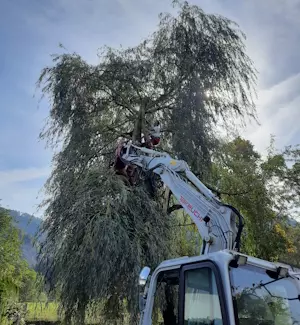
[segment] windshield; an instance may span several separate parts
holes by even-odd
[[[298,287],[295,285],[296,279],[289,277],[276,280],[268,275],[264,269],[247,265],[236,268],[230,268],[231,285],[236,316],[238,320],[236,324],[245,325],[289,325],[300,324],[300,305]]]

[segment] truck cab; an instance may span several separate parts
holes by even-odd
[[[300,270],[284,264],[269,262],[232,251],[227,250],[193,257],[184,257],[162,262],[150,277],[150,270],[147,266],[140,272],[139,283],[142,290],[140,297],[140,325],[208,325],[285,325],[300,324]]]

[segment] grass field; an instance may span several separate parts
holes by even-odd
[[[27,310],[26,321],[38,321],[36,320],[43,321],[48,321],[55,322],[59,320],[58,314],[57,311],[58,307],[57,303],[53,302],[45,303],[34,303],[30,302],[32,303],[27,303]]]
[[[42,302],[38,303],[28,302],[30,303],[26,303],[27,307],[27,314],[25,319],[27,323],[38,321],[53,322],[61,321],[60,320],[58,313],[58,303],[52,302],[46,303]],[[99,324],[99,318],[96,319],[92,317],[88,317],[87,319],[87,323],[91,325],[95,324]]]

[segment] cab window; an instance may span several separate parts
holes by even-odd
[[[180,323],[178,323],[179,290],[179,269],[175,270],[170,270],[160,273],[157,278],[157,282],[152,315],[152,325],[176,325]]]
[[[262,268],[250,265],[244,265],[237,268],[230,268],[229,271],[231,281],[232,295],[238,324],[243,325],[287,325],[300,324],[300,306],[298,286],[298,280],[293,277],[277,277],[276,272],[266,270]]]
[[[152,314],[152,325],[158,325],[221,325],[225,324],[222,319],[221,305],[219,295],[220,294],[217,285],[215,269],[209,266],[211,263],[204,262],[198,265],[189,265],[183,266],[181,270],[170,270],[162,272],[158,275],[154,303],[154,308]]]
[[[184,315],[184,325],[204,325],[208,324],[221,325],[223,324],[221,310],[220,301],[214,273],[212,269],[208,267],[204,267],[184,271],[184,307],[183,311]]]

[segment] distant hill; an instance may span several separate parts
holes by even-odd
[[[37,259],[37,251],[33,244],[33,240],[39,229],[42,223],[42,219],[32,216],[26,213],[24,213],[14,210],[10,210],[10,214],[13,218],[16,227],[21,230],[23,237],[23,243],[22,248],[23,256],[27,261],[31,267],[35,267]]]
[[[24,213],[14,210],[10,210],[10,215],[13,217],[15,225],[18,229],[20,229],[23,235],[23,244],[22,246],[23,256],[27,261],[31,267],[36,267],[37,259],[37,249],[33,246],[33,241],[39,229],[42,224],[42,219],[32,216],[26,213]],[[299,226],[299,222],[292,218],[288,218],[288,224],[293,227]]]
[[[32,216],[26,213],[24,213],[14,210],[10,210],[10,214],[13,218],[15,222],[15,225],[26,234],[30,235],[31,237],[35,236],[42,222],[42,219]]]

